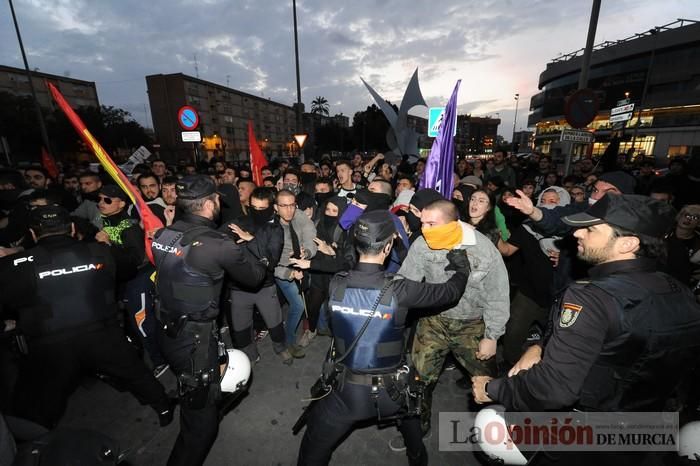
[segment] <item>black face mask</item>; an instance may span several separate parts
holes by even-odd
[[[274,213],[274,208],[271,206],[262,210],[250,209],[249,214],[254,224],[258,226],[263,225],[271,221],[273,217]]]
[[[453,204],[455,205],[459,213],[460,219],[464,221],[468,219],[467,207],[467,203],[465,201],[457,199],[452,199]]]
[[[300,177],[301,183],[305,186],[309,186],[310,184],[314,184],[314,183],[316,179],[316,174],[314,173],[309,173],[301,172]]]
[[[405,217],[411,231],[413,233],[419,232],[421,228],[422,224],[421,219],[417,217],[414,213],[410,211],[406,213]]]
[[[331,216],[327,215],[324,213],[321,220],[321,225],[322,223],[323,228],[327,233],[332,234],[333,230],[338,223],[338,217],[336,216]]]
[[[331,192],[327,193],[315,193],[314,196],[317,204],[320,208],[323,204],[323,203],[332,197],[335,196],[335,193]]]
[[[99,190],[100,192],[99,188],[98,190],[88,193],[82,193],[81,195],[83,200],[88,200],[96,202],[100,201],[99,200]]]

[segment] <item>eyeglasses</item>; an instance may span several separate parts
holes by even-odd
[[[685,213],[684,216],[686,219],[694,221],[694,220],[698,220],[700,219],[700,215],[697,214],[693,214]]]
[[[107,205],[111,205],[113,203],[113,199],[108,197],[100,196],[99,198],[99,202],[102,202]]]
[[[470,201],[475,202],[479,204],[487,204],[489,203],[489,199],[485,198],[478,198],[472,197],[471,196]]]

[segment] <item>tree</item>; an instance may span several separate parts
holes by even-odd
[[[311,113],[324,115],[329,116],[329,106],[328,102],[326,98],[321,96],[317,96],[312,102]]]
[[[387,132],[390,127],[389,123],[381,110],[374,104],[373,104],[364,111],[355,113],[353,120],[353,142],[358,149],[364,151],[372,151],[374,150],[384,152],[389,150],[386,138]],[[392,105],[398,113],[398,108],[392,104]]]

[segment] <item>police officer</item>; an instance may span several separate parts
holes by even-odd
[[[162,426],[172,421],[172,410],[163,388],[139,358],[135,350],[126,340],[117,322],[117,310],[115,298],[115,266],[108,247],[99,243],[84,243],[72,238],[76,230],[66,210],[57,206],[41,206],[30,212],[30,233],[38,245],[27,251],[0,259],[0,276],[5,277],[0,283],[0,303],[8,314],[15,314],[20,329],[27,340],[28,352],[21,364],[15,400],[16,414],[51,428],[56,424],[65,410],[66,402],[82,372],[98,372],[118,379],[141,401],[150,405],[160,414]]]
[[[177,378],[181,404],[181,429],[167,465],[197,465],[203,463],[218,433],[218,413],[216,403],[220,396],[219,348],[215,323],[219,310],[219,299],[225,273],[242,286],[256,287],[265,277],[264,255],[254,257],[248,250],[254,250],[255,238],[249,242],[245,250],[224,234],[217,232],[215,222],[220,212],[220,201],[214,182],[206,175],[190,175],[177,182],[177,207],[183,216],[170,226],[155,233],[152,249],[157,269],[156,284],[159,317],[163,326],[159,340],[163,354]]]
[[[634,195],[606,195],[585,212],[565,217],[564,221],[577,229],[574,234],[578,241],[578,257],[594,266],[589,271],[589,280],[575,283],[567,289],[552,315],[546,343],[530,347],[510,372],[509,377],[492,380],[488,377],[472,377],[474,398],[479,403],[497,401],[511,411],[540,411],[571,408],[588,411],[662,411],[691,368],[695,366],[700,345],[700,310],[689,290],[669,275],[656,271],[656,260],[664,251],[664,236],[672,225],[675,213],[672,207],[644,196]]]
[[[363,214],[355,225],[353,235],[360,261],[350,273],[340,273],[332,280],[329,291],[329,305],[335,341],[332,351],[337,370],[342,370],[337,388],[312,406],[305,435],[302,441],[298,458],[298,465],[325,465],[329,462],[334,446],[352,427],[354,423],[375,417],[388,418],[402,414],[407,397],[403,386],[406,382],[402,368],[405,364],[404,326],[408,308],[419,308],[444,306],[456,303],[463,293],[468,279],[469,263],[465,252],[456,250],[448,255],[450,267],[456,271],[446,283],[436,284],[421,283],[392,276],[384,271],[383,264],[391,252],[393,242],[397,237],[397,230],[389,212],[379,210]],[[410,464],[421,465],[427,464],[427,452],[423,444],[419,416],[411,416],[400,419],[399,428],[404,437]]]

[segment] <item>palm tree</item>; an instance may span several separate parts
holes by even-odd
[[[328,102],[326,98],[321,96],[317,96],[312,102],[311,113],[316,113],[328,116],[329,114],[329,107]]]

